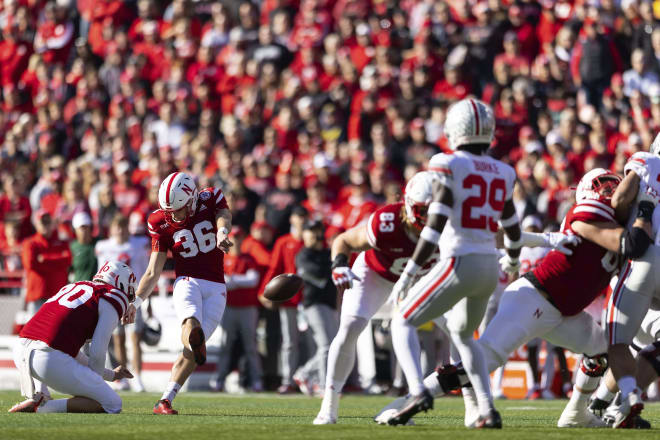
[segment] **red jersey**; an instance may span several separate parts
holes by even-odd
[[[367,225],[368,242],[372,248],[365,252],[365,261],[369,267],[382,277],[392,282],[396,282],[399,278],[416,247],[418,238],[406,231],[402,213],[404,204],[400,202],[393,204],[387,205],[377,210],[369,217]],[[421,275],[425,274],[441,258],[437,247],[434,253],[419,273]]]
[[[270,264],[259,291],[263,292],[266,284],[273,278],[278,275],[285,273],[297,273],[295,259],[297,254],[303,246],[302,240],[298,240],[291,234],[287,234],[277,239],[271,254]],[[301,289],[298,293],[288,300],[279,304],[280,307],[296,307],[301,299]]]
[[[224,256],[224,271],[227,276],[238,275],[245,275],[250,269],[259,272],[259,267],[256,261],[249,255],[245,254],[235,255],[228,254]],[[258,306],[259,302],[257,298],[259,289],[259,283],[255,287],[247,288],[242,288],[228,289],[227,296],[227,307],[241,307]]]
[[[147,224],[149,233],[152,239],[152,252],[172,252],[176,277],[185,276],[216,282],[224,283],[223,260],[224,253],[217,247],[216,239],[217,233],[216,217],[219,211],[228,208],[226,200],[220,189],[211,187],[203,190],[199,193],[197,207],[195,213],[182,222],[178,223],[168,220],[164,211],[159,209],[150,214]]]
[[[566,316],[572,316],[581,312],[607,287],[612,276],[619,266],[619,255],[604,248],[586,239],[582,239],[580,243],[573,248],[573,254],[569,256],[555,250],[550,251],[534,270],[533,274],[539,282],[541,287],[550,297],[559,311]],[[595,200],[584,200],[574,205],[567,214],[563,222],[561,232],[573,233],[572,223],[578,221],[589,223],[600,222],[615,222],[613,209],[608,204]]]
[[[43,341],[52,348],[63,352],[75,358],[83,344],[93,336],[98,320],[98,306],[101,299],[108,301],[115,309],[119,317],[123,316],[129,303],[127,295],[109,284],[85,281],[80,281],[63,287],[41,307],[34,317],[24,326],[19,335],[23,338]]]

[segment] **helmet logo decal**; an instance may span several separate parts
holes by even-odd
[[[183,184],[181,188],[187,195],[191,195],[193,191],[194,190],[185,184]]]

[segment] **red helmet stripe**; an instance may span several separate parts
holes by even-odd
[[[474,101],[471,98],[469,101],[473,109],[475,116],[475,120],[476,130],[475,135],[480,135],[480,123],[478,110],[477,106]]]
[[[180,172],[175,172],[172,177],[168,184],[166,194],[166,202],[169,206],[170,202],[170,190],[173,182],[175,178],[179,173]]]

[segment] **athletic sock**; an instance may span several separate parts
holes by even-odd
[[[421,395],[425,389],[422,381],[423,379],[421,367],[421,349],[416,328],[405,320],[398,312],[392,320],[392,341],[397,359],[405,375],[408,385],[410,394],[415,395]]]
[[[161,400],[167,400],[171,403],[172,403],[177,394],[181,387],[181,385],[175,382],[169,382],[161,398]]]
[[[611,402],[613,399],[616,393],[611,392],[608,388],[605,382],[603,380],[599,386],[595,394],[595,397],[599,399],[604,401]]]
[[[67,413],[67,403],[68,399],[57,399],[55,400],[51,400],[47,401],[37,408],[36,413]]]

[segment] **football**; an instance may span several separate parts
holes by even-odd
[[[277,302],[286,301],[295,295],[303,286],[303,279],[295,274],[282,274],[273,278],[265,287],[263,296],[269,300]]]

